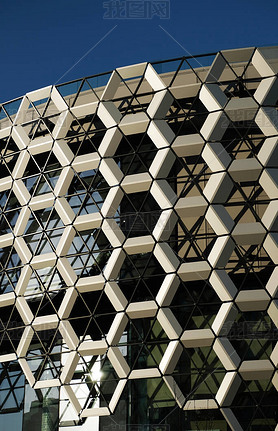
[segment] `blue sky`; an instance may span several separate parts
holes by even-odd
[[[139,13],[142,19],[108,19],[103,16],[108,13],[109,0],[47,0],[42,1],[28,0],[0,0],[1,58],[0,102],[4,102],[41,87],[107,71],[117,67],[144,61],[153,61],[193,54],[200,54],[224,49],[248,46],[264,46],[278,44],[278,31],[277,26],[278,0],[234,0],[230,2],[216,0],[206,1],[170,0],[170,18],[162,19],[160,12],[146,20],[141,9]],[[122,14],[126,13],[129,1],[134,1],[138,5],[142,0],[121,1],[120,8]],[[160,0],[155,0],[158,7]],[[113,0],[115,6],[118,0]]]

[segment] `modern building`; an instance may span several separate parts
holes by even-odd
[[[121,67],[112,72],[38,90],[0,106],[0,138],[1,158],[0,181],[0,266],[0,430],[27,431],[193,431],[202,430],[235,431],[278,430],[278,336],[278,250],[278,111],[278,47],[223,50],[215,54]]]

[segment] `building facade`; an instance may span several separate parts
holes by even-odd
[[[156,63],[145,63],[119,68],[112,72],[38,90],[0,106],[1,167],[0,172],[0,266],[0,429],[54,431],[117,431],[278,430],[278,351],[277,336],[278,314],[278,254],[277,250],[278,178],[278,47],[229,50],[210,55],[187,57]]]

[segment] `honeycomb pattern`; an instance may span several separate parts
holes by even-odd
[[[69,410],[74,419],[111,415],[130,386],[148,380],[163,392],[165,406],[171,411],[180,408],[191,425],[196,423],[198,411],[205,417],[211,411],[214,419],[231,430],[246,430],[259,423],[267,430],[278,429],[275,420],[278,384],[278,346],[277,341],[278,309],[277,293],[278,135],[278,47],[219,51],[210,67],[193,67],[189,59],[183,58],[171,63],[171,73],[158,73],[159,65],[147,63],[119,68],[107,75],[88,78],[65,85],[48,87],[28,93],[21,99],[2,105],[0,113],[1,167],[0,176],[1,318],[0,361],[3,365],[17,360],[30,385],[35,389],[61,387],[61,411]]]

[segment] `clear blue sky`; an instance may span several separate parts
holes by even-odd
[[[224,0],[207,1],[201,0],[170,0],[170,19],[162,19],[159,14],[149,19],[105,19],[103,14],[108,13],[108,0],[13,0],[0,0],[1,57],[0,70],[1,75],[0,86],[0,102],[4,102],[20,96],[29,91],[55,83],[62,77],[59,83],[113,69],[117,67],[144,61],[152,61],[183,56],[189,54],[197,54],[247,46],[264,46],[278,44],[278,0],[234,0],[229,2]],[[121,2],[121,13],[126,13],[127,2]],[[143,15],[139,8],[138,14]]]

